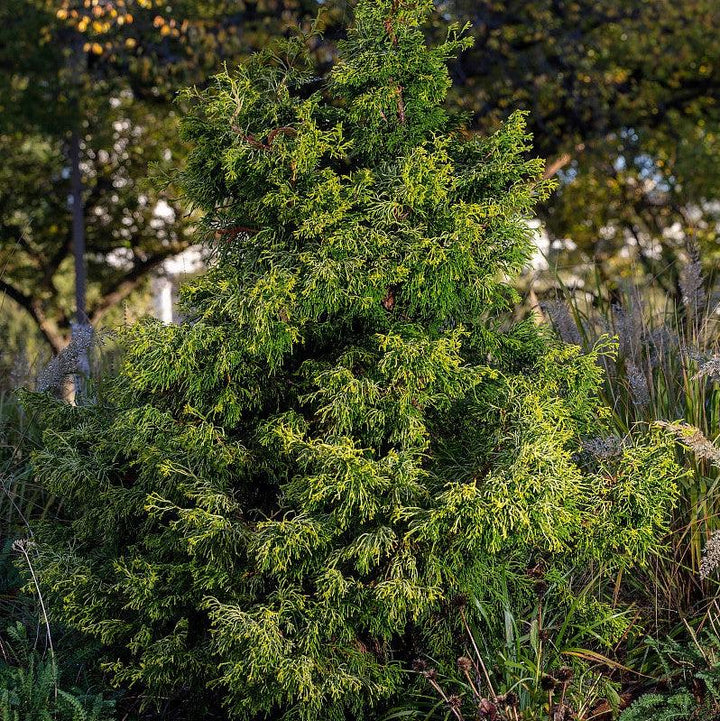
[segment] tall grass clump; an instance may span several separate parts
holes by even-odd
[[[5,547],[17,538],[25,536],[29,531],[28,520],[42,510],[44,504],[42,491],[32,482],[32,474],[29,467],[29,456],[38,441],[38,433],[26,411],[22,408],[15,394],[9,391],[0,394],[0,543]]]
[[[677,438],[677,457],[685,469],[670,531],[664,540],[664,551],[656,555],[649,567],[622,580],[623,593],[642,610],[642,623],[648,634],[661,642],[673,639],[692,647],[698,644],[696,635],[718,623],[720,585],[717,574],[710,571],[717,559],[716,542],[720,521],[720,446],[716,445],[720,429],[720,292],[702,273],[701,260],[693,246],[689,246],[686,266],[680,274],[681,282],[677,297],[669,297],[651,285],[640,286],[626,285],[609,291],[602,284],[577,290],[562,289],[559,300],[545,304],[545,311],[558,333],[589,351],[601,336],[609,333],[618,339],[618,356],[603,359],[606,372],[602,395],[611,409],[618,443],[623,443],[628,433],[640,427],[662,427]],[[663,674],[657,656],[646,649],[637,653],[639,668]],[[640,707],[626,718],[641,718]]]

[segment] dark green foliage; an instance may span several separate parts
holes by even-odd
[[[560,189],[540,212],[553,244],[548,248],[550,265],[574,285],[579,276],[592,285],[593,274],[600,273],[606,290],[621,289],[624,279],[660,285],[664,295],[680,300],[679,272],[687,239],[694,238],[706,249],[713,268],[717,263],[717,208],[701,200],[718,197],[717,155],[719,122],[717,90],[720,85],[719,48],[711,29],[720,23],[720,5],[714,0],[573,0],[452,0],[442,5],[456,17],[470,20],[477,45],[455,65],[453,96],[473,114],[473,126],[487,129],[514,108],[528,108],[538,149],[549,159],[549,168],[560,171]],[[540,294],[544,284],[534,276],[535,291]]]
[[[52,654],[44,655],[37,651],[28,636],[27,629],[18,622],[0,632],[0,720],[5,721],[109,721],[113,717],[114,703],[104,700],[101,694],[89,694],[77,688],[69,688],[62,685],[56,660]]]
[[[691,694],[685,688],[669,696],[654,693],[646,694],[633,704],[631,708],[620,716],[623,721],[689,721],[693,719],[707,718],[709,717],[696,715],[697,706]]]
[[[668,639],[661,642],[651,641],[650,645],[659,658],[660,664],[665,673],[660,680],[668,691],[662,692],[652,691],[641,696],[620,716],[620,721],[713,721],[720,718],[720,640],[714,631],[707,629],[697,635],[689,628],[691,639],[688,643],[681,643]]]
[[[150,320],[124,330],[125,367],[90,407],[71,407],[37,394],[24,396],[47,429],[33,469],[46,490],[61,499],[63,523],[37,523],[40,580],[60,620],[99,638],[117,682],[141,690],[176,717],[363,719],[405,687],[408,662],[421,653],[454,664],[464,629],[450,602],[459,595],[473,596],[484,609],[498,609],[504,592],[532,594],[526,568],[541,561],[553,578],[572,565],[596,566],[600,574],[637,563],[656,548],[676,492],[672,442],[657,434],[606,459],[582,451],[581,439],[607,433],[607,413],[596,400],[602,378],[599,359],[614,348],[605,340],[589,354],[552,342],[531,321],[509,325],[506,312],[515,301],[506,279],[521,268],[532,248],[526,217],[548,190],[541,161],[529,159],[523,116],[515,115],[491,138],[466,137],[441,107],[449,82],[444,62],[467,43],[455,28],[441,47],[427,49],[421,27],[431,2],[365,1],[357,6],[356,23],[324,88],[307,73],[299,40],[260,55],[200,93],[188,93],[193,105],[182,132],[193,147],[182,181],[189,200],[205,212],[204,229],[217,248],[217,265],[183,290],[184,324],[170,327]]]

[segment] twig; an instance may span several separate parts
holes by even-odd
[[[249,227],[247,226],[237,225],[229,227],[225,228],[220,228],[215,230],[216,235],[224,236],[225,235],[230,235],[235,236],[239,234],[244,233],[251,235],[256,235],[261,231],[258,229]]]
[[[497,701],[497,696],[494,690],[487,670],[468,624],[464,610],[465,609],[460,609],[460,613],[463,623],[474,649],[489,689],[494,701]]]
[[[57,678],[57,667],[56,660],[47,611],[34,568],[29,557],[28,548],[31,543],[26,539],[17,539],[12,546],[13,550],[20,552],[26,560],[38,596],[45,625],[53,669],[53,678],[55,699],[57,700],[58,693]]]
[[[268,152],[272,150],[272,144],[277,135],[280,134],[295,136],[297,132],[293,127],[285,126],[274,129],[268,134],[267,141],[264,143],[256,139],[253,134],[244,132],[237,124],[231,122],[231,128],[240,135],[241,139],[249,144],[253,147]]]

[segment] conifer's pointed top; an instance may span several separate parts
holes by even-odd
[[[347,343],[350,331],[370,338],[402,323],[405,336],[453,334],[455,328],[483,325],[488,316],[507,306],[509,295],[502,278],[520,268],[531,251],[530,232],[523,218],[549,187],[540,178],[545,164],[525,157],[528,145],[521,116],[514,116],[492,138],[465,137],[450,119],[443,101],[451,84],[447,63],[469,42],[458,27],[450,28],[445,42],[429,45],[423,27],[433,6],[429,0],[359,0],[354,24],[339,47],[339,60],[329,77],[310,89],[298,86],[293,60],[301,51],[267,53],[232,73],[224,73],[195,99],[193,111],[184,122],[186,136],[193,144],[182,179],[189,197],[207,213],[202,223],[219,254],[217,270],[182,291],[183,308],[206,323],[219,323],[228,311],[243,330],[247,353],[278,369],[295,350],[321,336]],[[220,299],[228,289],[229,303]]]
[[[361,0],[356,7],[354,25],[349,29],[348,39],[339,46],[340,59],[331,76],[333,93],[347,102],[351,119],[360,131],[359,149],[374,157],[400,152],[418,144],[431,135],[448,131],[448,116],[443,106],[451,81],[447,67],[448,60],[473,43],[457,26],[451,26],[446,41],[435,47],[428,47],[422,28],[433,10],[432,0]]]
[[[376,28],[380,22],[393,42],[397,42],[399,35],[405,30],[421,27],[427,20],[433,9],[433,0],[359,0],[355,12],[355,26],[349,30],[351,34],[362,32],[368,28]]]

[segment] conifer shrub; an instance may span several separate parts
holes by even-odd
[[[325,82],[313,77],[300,40],[292,40],[215,79],[206,90],[186,93],[192,105],[182,130],[193,149],[181,178],[189,202],[204,212],[203,233],[217,251],[212,269],[182,289],[183,324],[166,326],[149,319],[121,331],[126,356],[122,370],[102,386],[93,405],[71,407],[40,393],[24,397],[47,430],[33,461],[36,478],[57,500],[58,521],[37,523],[38,577],[57,619],[100,640],[104,664],[120,685],[132,687],[179,718],[364,719],[405,690],[411,660],[424,653],[453,668],[467,635],[453,603],[467,596],[489,610],[507,593],[531,598],[537,581],[526,570],[539,564],[554,579],[633,565],[656,548],[675,494],[672,443],[658,433],[605,455],[588,451],[581,441],[606,434],[607,414],[598,401],[601,355],[615,351],[607,340],[588,353],[553,341],[531,322],[509,323],[507,311],[517,302],[508,280],[527,262],[532,246],[526,218],[550,189],[540,160],[531,158],[522,114],[515,114],[490,138],[469,134],[442,106],[450,81],[445,63],[470,43],[456,27],[439,47],[427,47],[421,27],[432,6],[429,0],[361,0],[335,67]]]

